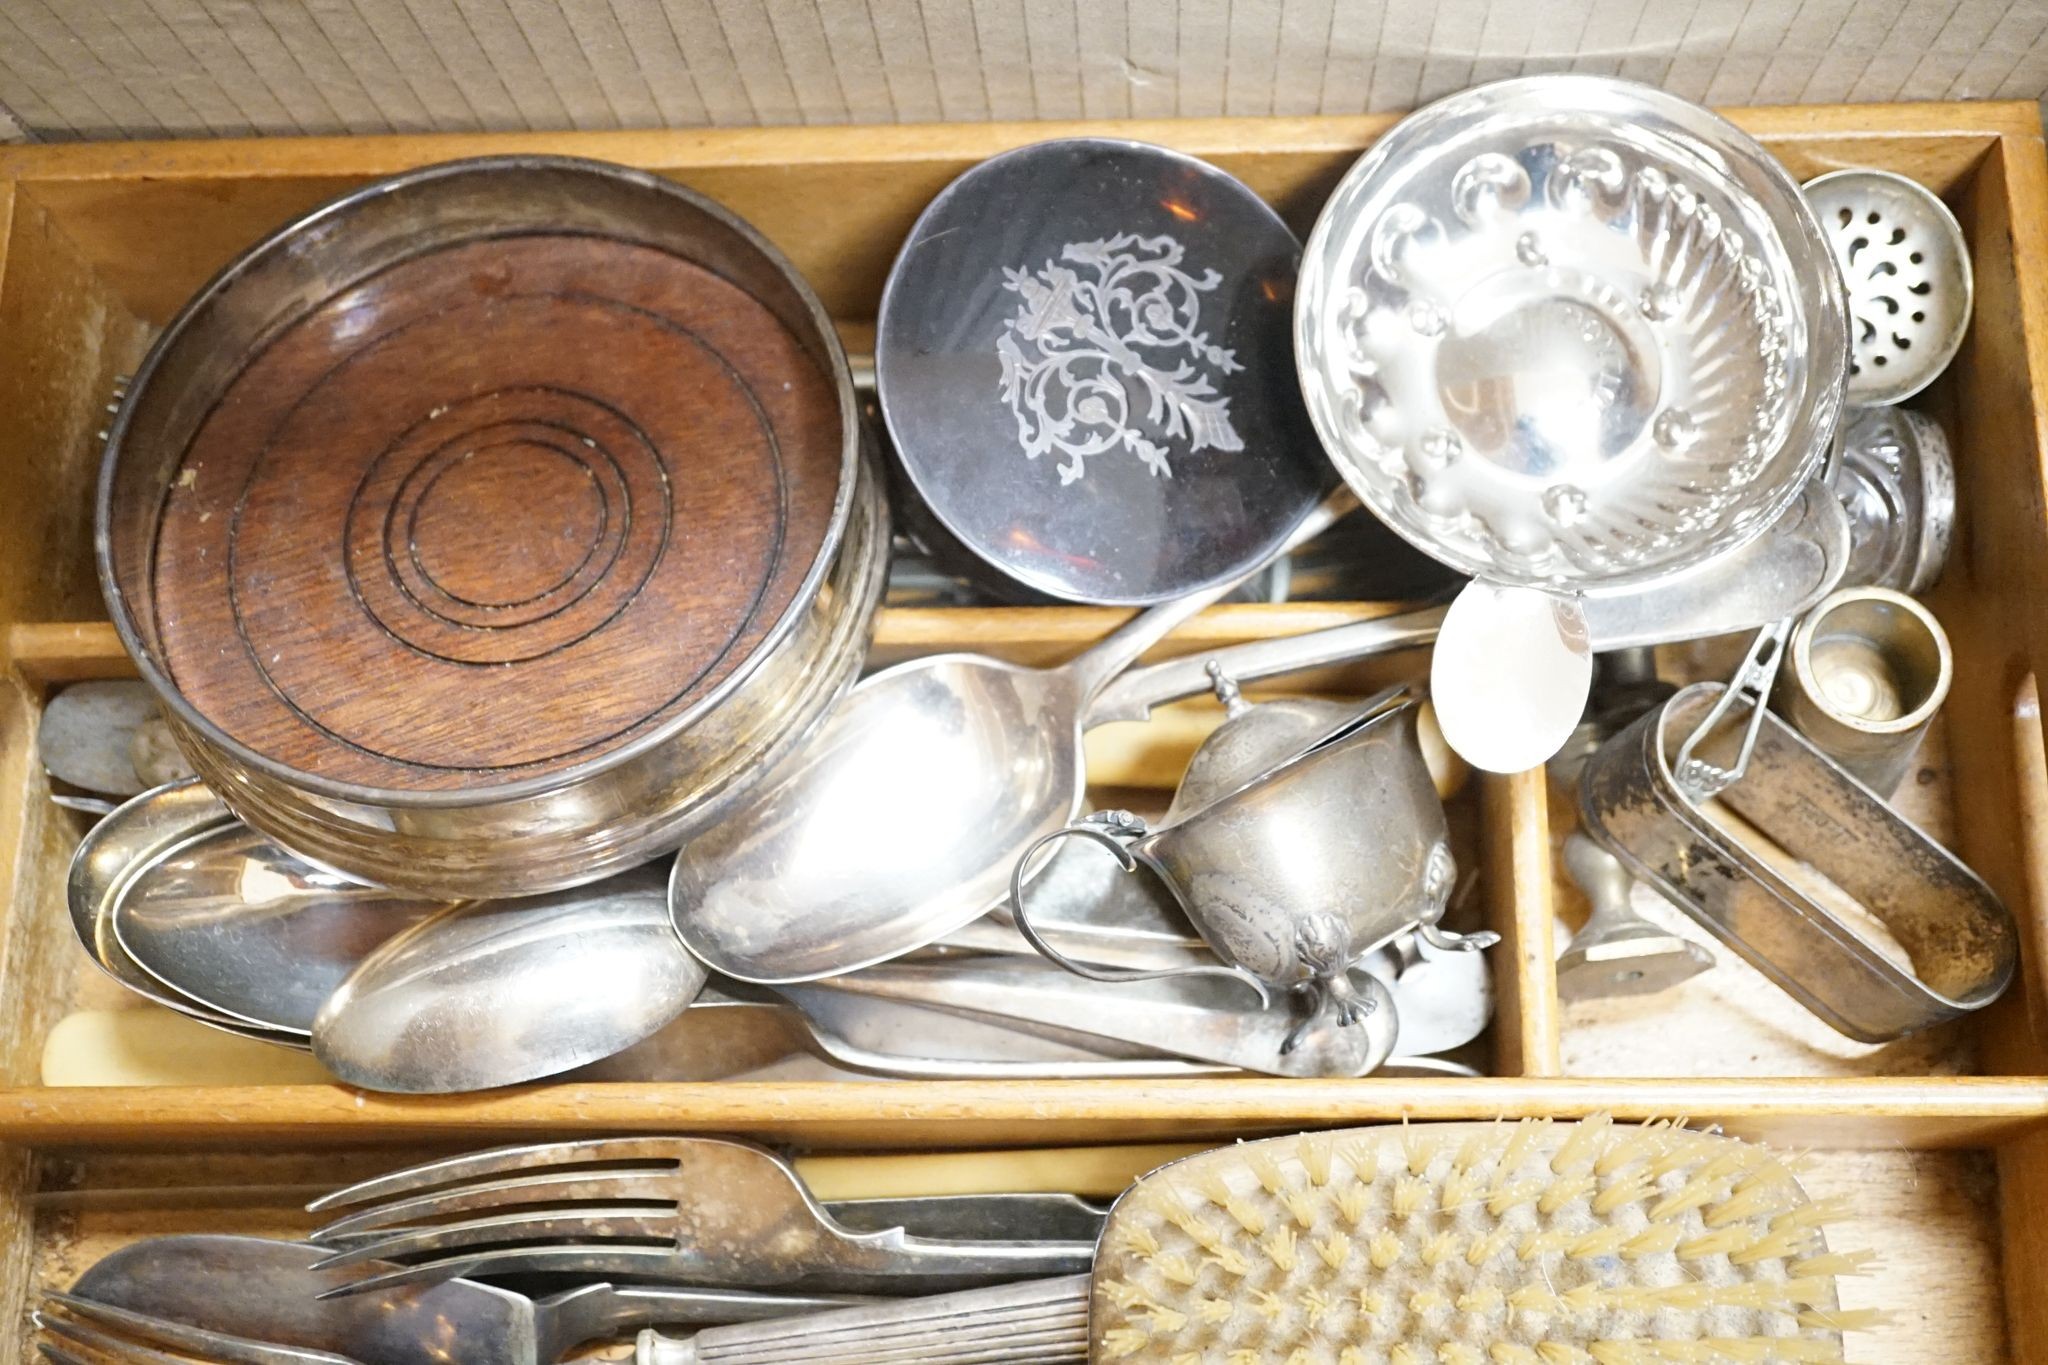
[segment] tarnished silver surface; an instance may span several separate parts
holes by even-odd
[[[196,780],[188,779],[135,797],[109,814],[87,834],[74,855],[67,878],[67,904],[75,934],[95,963],[113,979],[145,998],[227,1033],[303,1049],[308,1045],[304,1034],[258,1027],[206,1005],[170,987],[137,964],[117,939],[112,920],[114,909],[140,870],[150,867],[160,855],[231,818],[217,798]]]
[[[1722,555],[1765,530],[1819,467],[1841,403],[1848,345],[1843,292],[1818,223],[1782,166],[1752,139],[1707,110],[1644,86],[1593,76],[1543,75],[1484,85],[1440,101],[1402,121],[1346,174],[1310,236],[1297,300],[1296,343],[1310,412],[1339,469],[1372,509],[1420,548],[1465,572],[1515,584],[1563,588],[1645,581]]]
[[[1556,962],[1557,989],[1561,1000],[1654,993],[1710,968],[1714,960],[1703,947],[1638,915],[1630,904],[1634,880],[1612,855],[1576,830],[1565,838],[1563,864],[1591,906],[1591,912]],[[1546,766],[1552,789],[1576,801],[1585,762],[1604,742],[1646,712],[1663,704],[1677,689],[1656,675],[1654,650],[1643,645],[1601,656],[1599,675],[1587,715],[1563,749]]]
[[[1806,183],[1803,191],[1827,235],[1846,287],[1853,336],[1847,399],[1856,404],[1891,404],[1915,395],[1940,376],[1958,351],[1972,315],[1973,279],[1968,242],[1949,208],[1928,189],[1906,176],[1881,170],[1849,169],[1827,173]]]
[[[1949,441],[1938,422],[1922,413],[1894,406],[1852,408],[1844,420],[1842,459],[1831,481],[1850,522],[1852,547],[1844,586],[1872,585],[1918,595],[1935,584],[1946,562],[1954,529],[1956,486]]]
[[[1569,876],[1591,903],[1591,913],[1555,964],[1559,999],[1569,1000],[1659,993],[1713,967],[1713,957],[1704,947],[1636,915],[1629,902],[1634,880],[1616,857],[1576,830],[1565,839],[1562,860]]]
[[[1829,597],[1800,622],[1791,639],[1788,664],[1780,673],[1773,703],[1807,740],[1882,797],[1889,797],[1911,766],[1924,735],[1948,695],[1955,667],[1948,638],[1934,615],[1910,596],[1879,587],[1845,588]]]
[[[1743,780],[1762,732],[1766,711],[1796,620],[1787,616],[1760,628],[1725,688],[1702,712],[1695,727],[1680,739],[1671,766],[1676,779],[1693,799],[1704,802]],[[1716,746],[1707,743],[1741,718],[1733,741]]]
[[[1072,833],[1101,844],[1131,873],[1142,863],[1162,878],[1224,964],[1250,980],[1310,995],[1310,1011],[1282,1047],[1298,1041],[1328,1013],[1341,1024],[1357,1023],[1371,1012],[1346,973],[1355,960],[1410,928],[1445,946],[1485,947],[1493,935],[1459,936],[1437,928],[1456,878],[1445,817],[1417,739],[1415,703],[1385,713],[1271,770],[1266,776],[1155,831],[1127,811],[1103,812],[1042,837],[1018,859],[1010,889],[1017,927],[1046,955],[1075,974],[1109,982],[1142,979],[1065,959],[1031,925],[1023,890],[1027,868],[1038,848]],[[1196,967],[1177,970],[1176,977],[1218,970]],[[1359,828],[1374,831],[1371,840],[1356,837]]]
[[[1270,1008],[1245,985],[1212,977],[1145,980],[1111,984],[1083,980],[1040,958],[993,957],[969,961],[883,964],[829,980],[833,990],[930,1007],[968,1016],[996,1018],[1035,1032],[1113,1040],[1187,1058],[1276,1075],[1300,1077],[1356,1077],[1373,1073],[1394,1051],[1398,1030],[1397,1012],[1388,988],[1371,974],[1354,974],[1349,985],[1361,1001],[1362,1026],[1342,1028],[1326,1016],[1304,1031],[1287,1009]]]
[[[1397,685],[1362,703],[1312,698],[1280,698],[1253,705],[1243,699],[1236,680],[1212,657],[1205,665],[1215,696],[1225,707],[1225,719],[1201,742],[1178,784],[1164,820],[1169,825],[1233,793],[1321,743],[1402,703],[1410,689]]]
[[[444,908],[444,903],[409,897],[349,880],[299,859],[235,819],[216,801],[209,812],[198,806],[190,835],[133,869],[111,909],[113,935],[138,965],[176,992],[257,1027],[309,1036],[315,1015],[330,993],[379,945]]]
[[[361,1365],[351,1358],[325,1351],[280,1345],[270,1340],[245,1337],[193,1326],[180,1321],[119,1308],[69,1294],[46,1291],[41,1307],[29,1315],[38,1335],[38,1356],[52,1365],[97,1365],[103,1361],[121,1365],[173,1365],[180,1360],[197,1359],[228,1365]]]
[[[1464,1046],[1479,1036],[1492,1018],[1494,1002],[1491,974],[1483,954],[1440,948],[1406,934],[1358,959],[1351,974],[1370,973],[1389,989],[1401,1024],[1391,1062],[1420,1060]],[[1039,924],[1043,877],[1032,885],[1034,926],[1068,958],[1095,966],[1159,972],[1216,961],[1213,951],[1196,936],[1192,945],[1126,932],[1121,924],[1102,926],[1074,922]],[[1074,852],[1116,878],[1108,904],[1128,904],[1134,897],[1167,900],[1163,908],[1188,936],[1194,937],[1178,907],[1154,878],[1123,876],[1118,865],[1079,845]],[[979,953],[1029,957],[1036,951],[1017,930],[991,915],[946,939]],[[1099,982],[1089,989],[1112,990],[1112,984]],[[1069,856],[1064,850],[1055,855],[1055,863]]]
[[[313,1241],[346,1247],[321,1264],[326,1269],[390,1260],[398,1269],[375,1268],[341,1292],[356,1293],[454,1278],[553,1273],[626,1277],[668,1283],[891,1293],[1084,1270],[1092,1259],[1095,1241],[923,1238],[897,1229],[860,1233],[845,1228],[820,1206],[787,1160],[751,1143],[703,1137],[634,1137],[507,1147],[426,1163],[352,1186],[311,1204],[312,1212],[359,1209],[313,1233]]]
[[[1166,956],[1209,952],[1206,944],[1168,890],[1154,878],[1125,876],[1119,864],[1083,843],[1059,845],[1029,883],[1032,921],[1041,933],[1057,939],[1067,935],[1086,937],[1098,952],[1119,944],[1133,953],[1151,953]],[[986,917],[971,923],[940,941],[975,951],[1034,952],[1013,926],[1014,911],[1007,899]]]
[[[1799,501],[1761,536],[1731,552],[1689,570],[1631,589],[1600,589],[1587,592],[1580,600],[1592,646],[1597,653],[1747,631],[1810,609],[1844,580],[1853,562],[1850,516],[1823,483],[1810,481]]]
[[[1856,1041],[1884,1043],[1983,1007],[2001,995],[2017,968],[2017,933],[2009,912],[1981,878],[1831,761],[1775,715],[1764,711],[1747,777],[1723,791],[1719,802],[1764,836],[1767,848],[1732,830],[1680,783],[1674,771],[1675,752],[1725,689],[1718,682],[1689,686],[1607,743],[1586,763],[1580,795],[1584,828],[1626,865],[1828,1024]],[[1912,964],[1909,970],[1872,942],[1789,866],[1786,859],[1804,862],[1886,930]],[[1708,755],[1721,762],[1740,737],[1724,725],[1707,739]]]
[[[173,744],[165,755],[167,733],[154,692],[137,680],[92,680],[70,684],[53,694],[43,707],[37,729],[37,754],[51,778],[84,790],[124,798],[192,774]]]
[[[577,1082],[687,1082],[744,1078],[769,1068],[780,1079],[793,1058],[809,1078],[855,1081],[879,1077],[922,1079],[1127,1078],[1182,1075],[1225,1070],[1115,1048],[1074,1046],[932,1010],[846,995],[816,983],[760,988],[761,994],[729,995],[724,983],[709,985],[676,1020],[640,1044],[562,1077]]]
[[[1078,1274],[795,1316],[779,1322],[757,1322],[710,1329],[687,1339],[669,1339],[649,1329],[638,1334],[634,1365],[762,1365],[766,1362],[802,1362],[806,1365],[883,1365],[899,1361],[919,1365],[1086,1365],[1091,1359],[1089,1328],[1092,1276]]]
[[[803,740],[858,673],[886,572],[887,518],[874,471],[861,449],[859,412],[835,327],[814,294],[766,239],[722,207],[655,174],[593,161],[528,155],[430,166],[364,187],[279,230],[217,275],[166,328],[140,367],[109,430],[95,516],[99,574],[112,620],[144,680],[155,689],[193,766],[249,824],[307,856],[370,881],[440,897],[526,894],[574,885],[634,866],[674,845],[691,828],[729,814],[748,786]],[[460,791],[397,791],[329,780],[283,765],[233,739],[181,697],[164,664],[150,573],[163,494],[195,430],[248,347],[310,306],[423,248],[534,226],[553,231],[598,233],[661,246],[748,290],[791,329],[839,396],[844,471],[830,532],[790,607],[746,661],[694,706],[604,756],[543,777]]]
[[[933,656],[889,668],[860,681],[801,750],[755,786],[721,821],[690,838],[678,853],[669,894],[677,931],[690,949],[717,971],[744,981],[775,983],[815,979],[883,961],[930,943],[996,905],[1022,848],[1074,817],[1085,793],[1080,737],[1092,700],[1108,681],[1179,624],[1231,590],[1232,580],[1142,613],[1076,658],[1054,669],[1032,669],[969,653]],[[1325,529],[1352,501],[1342,493],[1310,513],[1279,553]]]
[[[1588,591],[1578,598],[1590,646],[1595,653],[1745,630],[1812,607],[1842,579],[1851,552],[1849,520],[1815,482],[1786,515],[1754,541],[1697,568],[1638,586]],[[1236,681],[1247,682],[1432,644],[1448,608],[1429,606],[1393,615],[1227,647],[1129,670],[1106,687],[1088,711],[1088,724],[1147,719],[1153,707],[1204,691],[1207,664],[1214,662]]]
[[[1188,1064],[1166,1053],[1097,1036],[1072,1034],[1062,1037],[1023,1030],[1006,1020],[979,1017],[841,988],[841,983],[861,978],[865,972],[774,988],[800,1015],[811,1040],[829,1061],[877,1074],[934,1078],[986,1079],[1174,1076],[1188,1073]],[[900,964],[885,964],[865,971],[891,972]],[[936,964],[940,971],[964,964]]]
[[[595,884],[536,897],[453,905],[399,934],[363,960],[329,996],[313,1022],[313,1051],[320,1062],[344,1080],[379,1091],[442,1093],[493,1088],[553,1075],[619,1052],[660,1030],[685,1009],[705,983],[705,967],[676,940],[667,915],[666,868],[652,865]]]
[[[71,1292],[95,1303],[193,1324],[213,1331],[390,1365],[448,1365],[455,1359],[503,1365],[554,1365],[575,1346],[645,1327],[729,1323],[827,1308],[844,1301],[828,1295],[590,1284],[536,1300],[500,1287],[459,1279],[365,1295],[321,1297],[359,1277],[363,1269],[314,1270],[329,1251],[320,1247],[230,1234],[147,1237],[107,1253],[81,1276]],[[201,1349],[200,1359],[228,1359]]]
[[[1189,655],[1130,670],[1106,686],[1087,711],[1087,725],[1148,719],[1153,707],[1210,690],[1208,667],[1212,662],[1240,683],[1431,645],[1436,638],[1446,607],[1432,606],[1293,635],[1259,640]]]

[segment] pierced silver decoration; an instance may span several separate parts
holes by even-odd
[[[1645,87],[1595,77],[1549,76],[1496,83],[1454,96],[1406,120],[1349,171],[1309,240],[1296,307],[1296,346],[1309,410],[1341,473],[1377,515],[1426,552],[1467,574],[1528,588],[1577,590],[1645,583],[1735,550],[1782,514],[1819,467],[1840,408],[1847,355],[1846,308],[1824,236],[1793,181],[1750,139],[1706,110]]]
[[[1831,242],[1847,288],[1852,322],[1852,351],[1847,393],[1850,403],[1881,405],[1904,401],[1932,383],[1953,359],[1967,330],[1973,299],[1973,279],[1967,242],[1952,214],[1936,195],[1908,177],[1874,170],[1848,170],[1829,173],[1810,181],[1803,189]]]

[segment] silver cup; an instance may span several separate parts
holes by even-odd
[[[1890,589],[1866,586],[1842,589],[1828,597],[1800,623],[1791,641],[1790,666],[1780,674],[1776,707],[1807,739],[1879,795],[1890,796],[1906,773],[1933,718],[1948,695],[1953,673],[1952,651],[1944,631],[1930,612],[1909,596]]]
[[[1494,933],[1459,934],[1439,926],[1456,880],[1448,824],[1420,745],[1416,702],[1384,710],[1378,698],[1363,709],[1369,720],[1332,731],[1299,753],[1268,757],[1272,764],[1154,830],[1128,811],[1100,812],[1039,838],[1019,861],[1010,885],[1016,925],[1042,954],[1077,975],[1109,981],[1220,973],[1307,995],[1312,1008],[1281,1046],[1285,1055],[1327,1017],[1342,1027],[1363,1021],[1375,1006],[1356,990],[1348,971],[1357,960],[1410,929],[1435,948],[1478,950],[1498,941]],[[1087,838],[1110,850],[1128,873],[1143,865],[1157,875],[1225,965],[1154,971],[1115,971],[1072,960],[1044,940],[1027,916],[1023,882],[1037,850],[1071,834]],[[1269,702],[1249,714],[1283,705]]]

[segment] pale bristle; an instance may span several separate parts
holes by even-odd
[[[1610,1135],[1607,1143],[1594,1168],[1597,1175],[1606,1177],[1636,1162],[1648,1160],[1660,1150],[1662,1129],[1659,1124],[1616,1128]]]
[[[1746,1226],[1736,1226],[1722,1229],[1678,1242],[1676,1246],[1676,1255],[1681,1261],[1701,1260],[1716,1256],[1730,1255],[1750,1244],[1754,1236],[1753,1230]]]
[[[1670,1121],[1640,1127],[1603,1120],[1402,1126],[1248,1144],[1176,1163],[1120,1203],[1099,1259],[1093,1333],[1100,1360],[1218,1365],[1658,1365],[1839,1362],[1842,1333],[1876,1326],[1878,1314],[1840,1308],[1833,1277],[1867,1269],[1868,1256],[1828,1251],[1821,1230],[1849,1212],[1840,1202],[1807,1203],[1794,1175],[1766,1150]]]
[[[1304,1230],[1314,1227],[1326,1201],[1319,1190],[1304,1188],[1290,1188],[1279,1195],[1280,1201],[1297,1226]]]
[[[1875,1330],[1891,1322],[1891,1315],[1880,1309],[1825,1310],[1808,1308],[1796,1315],[1803,1326],[1818,1327],[1837,1332]]]
[[[1377,1144],[1360,1139],[1347,1142],[1343,1147],[1343,1158],[1361,1184],[1369,1186],[1377,1179],[1379,1150]]]
[[[1407,1170],[1411,1177],[1420,1177],[1425,1173],[1434,1154],[1434,1141],[1420,1129],[1405,1125],[1401,1133]]]
[[[1597,1215],[1604,1217],[1627,1205],[1647,1201],[1655,1192],[1656,1186],[1646,1169],[1629,1171],[1607,1184],[1592,1201],[1592,1211]]]
[[[1334,1161],[1334,1149],[1332,1140],[1327,1135],[1314,1135],[1303,1138],[1299,1153],[1310,1183],[1317,1187],[1325,1186],[1330,1182]]]
[[[1505,1226],[1497,1226],[1474,1238],[1466,1254],[1468,1264],[1477,1267],[1507,1250],[1514,1238],[1513,1230]]]
[[[1729,1253],[1732,1264],[1745,1266],[1767,1261],[1781,1261],[1814,1253],[1818,1249],[1821,1235],[1817,1229],[1793,1227],[1770,1231]]]
[[[1671,1253],[1683,1245],[1684,1229],[1676,1224],[1661,1224],[1648,1226],[1633,1235],[1624,1248],[1624,1254],[1635,1259]]]
[[[1460,1167],[1454,1164],[1441,1183],[1438,1204],[1443,1211],[1452,1212],[1479,1198],[1483,1189],[1483,1178],[1478,1171]]]
[[[1455,1306],[1462,1312],[1484,1315],[1491,1315],[1500,1309],[1505,1301],[1499,1289],[1491,1285],[1483,1285],[1460,1295]]]
[[[1513,1184],[1497,1185],[1490,1194],[1485,1206],[1489,1214],[1496,1219],[1506,1218],[1514,1208],[1535,1203],[1548,1187],[1542,1183],[1535,1181],[1524,1181]]]
[[[1552,1122],[1548,1119],[1524,1119],[1517,1124],[1496,1168],[1502,1180],[1521,1167],[1529,1153],[1537,1148],[1547,1136]]]
[[[1453,1169],[1460,1173],[1474,1173],[1488,1164],[1504,1141],[1494,1127],[1475,1131],[1459,1145],[1453,1159]]]
[[[1268,1195],[1278,1194],[1285,1184],[1277,1156],[1261,1145],[1255,1144],[1244,1149],[1246,1167],[1250,1169]]]
[[[1843,1253],[1828,1253],[1805,1258],[1791,1262],[1787,1268],[1795,1276],[1815,1275],[1851,1276],[1871,1273],[1878,1265],[1877,1254],[1868,1250]]]
[[[1559,1146],[1549,1165],[1553,1173],[1561,1176],[1577,1170],[1583,1165],[1590,1170],[1603,1145],[1603,1139],[1612,1122],[1611,1117],[1601,1113],[1575,1125],[1569,1131],[1565,1141]]]
[[[1536,1201],[1538,1210],[1544,1217],[1551,1217],[1568,1204],[1578,1199],[1591,1195],[1597,1187],[1596,1177],[1588,1169],[1583,1175],[1558,1176]]]
[[[1798,1338],[1744,1339],[1705,1337],[1685,1340],[1637,1338],[1593,1343],[1588,1352],[1599,1365],[1751,1365],[1833,1365],[1843,1359],[1840,1344]]]

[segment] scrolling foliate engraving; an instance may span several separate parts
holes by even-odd
[[[1229,398],[1219,394],[1213,378],[1242,370],[1232,351],[1213,344],[1199,328],[1202,299],[1222,282],[1214,269],[1195,277],[1182,268],[1183,248],[1173,237],[1123,234],[1104,240],[1071,244],[1037,270],[1005,269],[1005,288],[1019,295],[1018,308],[998,340],[1002,396],[1010,405],[1025,453],[1031,459],[1056,451],[1062,485],[1081,479],[1088,458],[1122,446],[1157,476],[1170,477],[1170,444],[1184,442],[1187,452],[1242,450],[1243,441],[1229,419]]]

